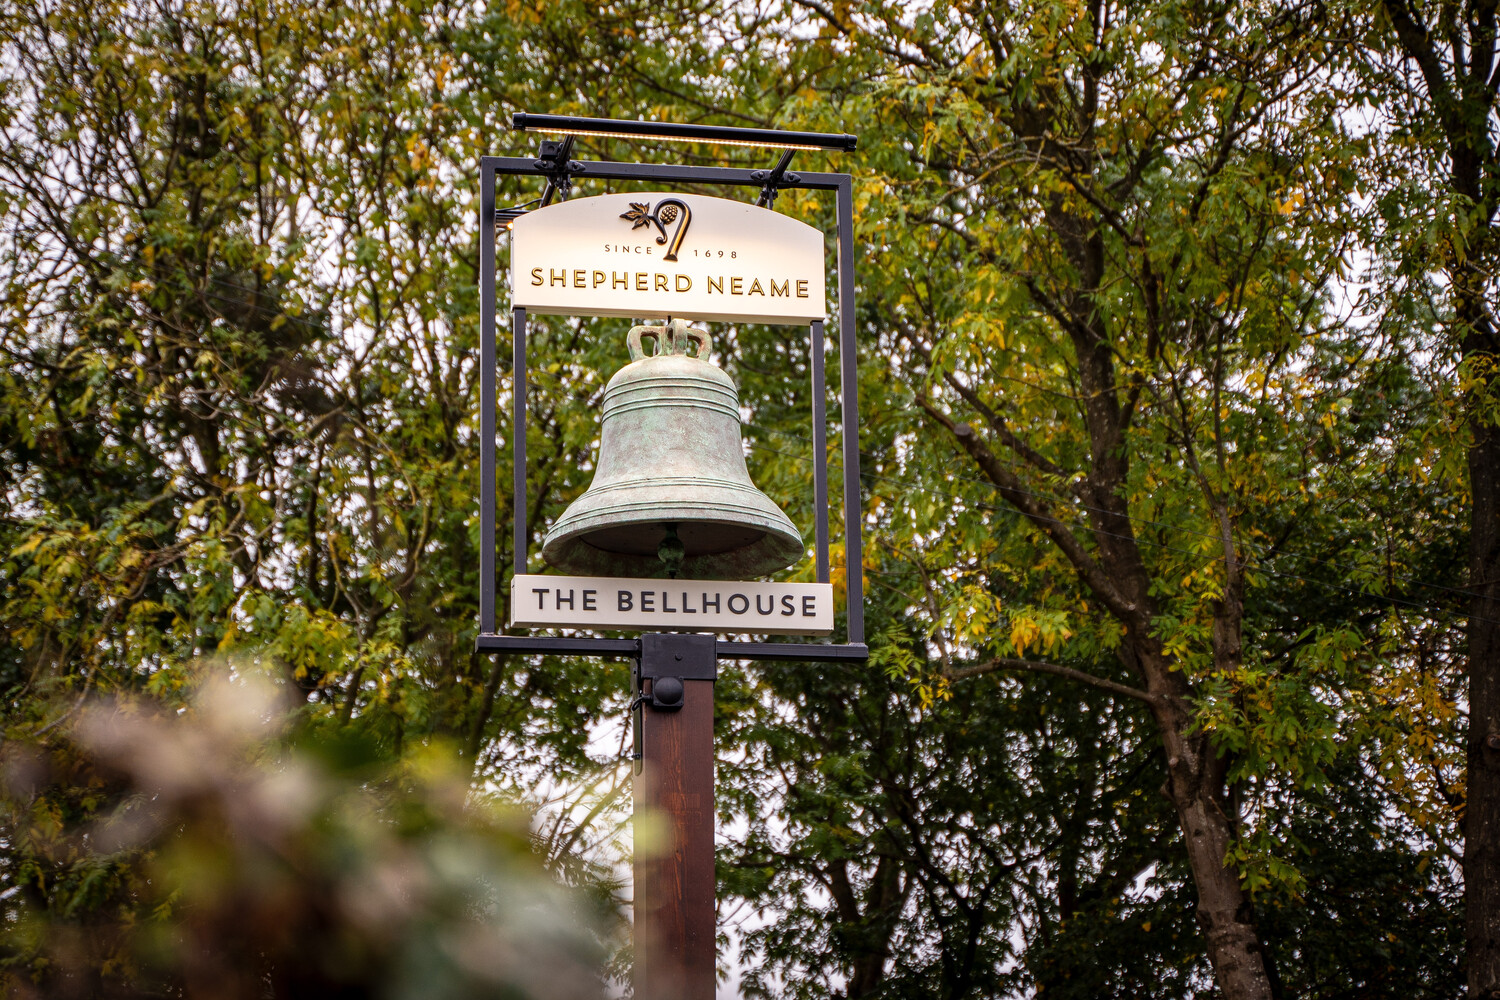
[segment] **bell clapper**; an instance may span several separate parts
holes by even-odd
[[[665,564],[670,579],[676,579],[685,556],[685,548],[677,533],[677,526],[675,522],[665,524],[666,534],[659,545],[657,555],[659,560]]]

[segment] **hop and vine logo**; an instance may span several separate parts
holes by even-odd
[[[647,203],[630,202],[630,209],[619,217],[633,223],[632,230],[654,225],[658,233],[655,241],[657,245],[668,246],[663,259],[674,263],[691,220],[691,212],[686,203],[676,198],[668,198],[658,202],[654,208]],[[676,226],[669,232],[668,227],[672,227]]]

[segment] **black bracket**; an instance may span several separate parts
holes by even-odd
[[[787,149],[781,156],[776,166],[771,171],[759,170],[752,172],[751,179],[762,184],[762,191],[756,203],[759,207],[772,208],[776,197],[783,186],[800,184],[801,176],[786,171],[796,150]]]
[[[674,711],[683,707],[685,679],[715,681],[717,677],[717,639],[711,635],[689,634],[648,634],[640,636],[641,652],[635,664],[635,687],[641,701],[660,711]],[[649,679],[652,689],[646,693],[644,686]]]
[[[576,137],[570,135],[562,140],[541,140],[535,164],[536,170],[548,178],[540,202],[540,207],[547,207],[555,195],[561,194],[565,197],[572,189],[572,175],[583,171],[584,167],[581,162],[570,159]]]
[[[497,234],[509,227],[510,223],[526,214],[528,210],[526,207],[515,207],[495,210],[495,224]]]

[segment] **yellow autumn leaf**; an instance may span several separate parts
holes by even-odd
[[[1035,621],[1025,618],[1013,619],[1010,640],[1014,647],[1017,655],[1022,655],[1028,645],[1035,641],[1039,635],[1040,629]]]

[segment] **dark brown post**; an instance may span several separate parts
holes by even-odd
[[[714,856],[714,791],[713,694],[717,660],[714,636],[643,634],[638,672],[643,698],[637,719],[640,760],[634,787],[635,831],[634,893],[635,905],[635,994],[641,1000],[713,1000],[715,989],[716,890]]]

